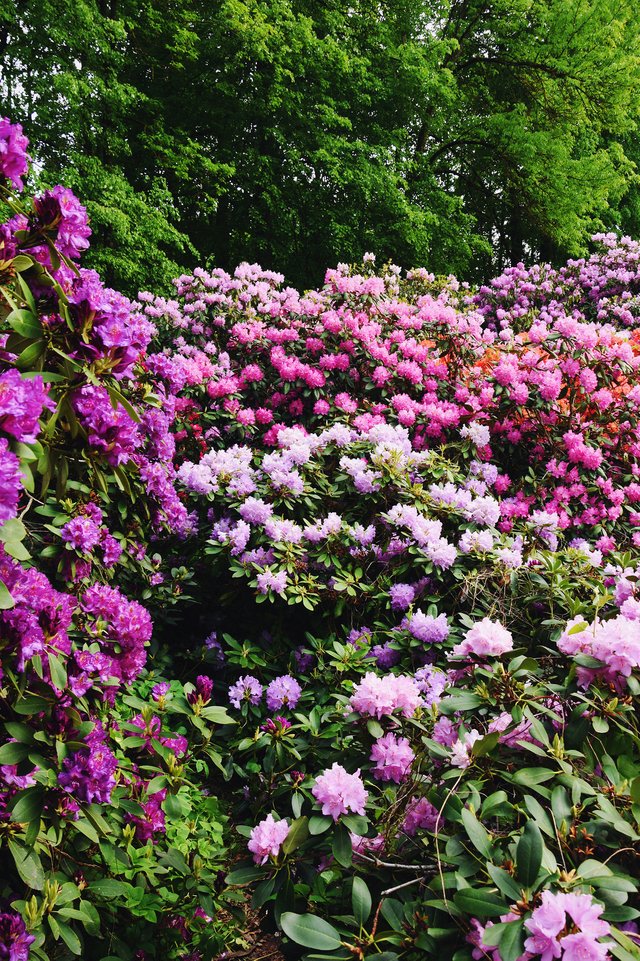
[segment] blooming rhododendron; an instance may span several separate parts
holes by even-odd
[[[323,815],[330,815],[335,822],[343,814],[353,813],[364,814],[366,801],[368,796],[358,770],[354,774],[350,774],[338,763],[334,762],[332,766],[317,778],[311,790],[314,797],[321,806]]]
[[[513,639],[511,634],[502,624],[485,617],[466,632],[463,641],[454,646],[452,654],[460,656],[485,658],[491,656],[499,656],[513,649]]]
[[[301,688],[298,682],[294,678],[289,675],[285,675],[275,678],[268,686],[266,692],[266,699],[267,707],[271,710],[278,710],[284,707],[295,708],[300,697],[301,693]]]
[[[30,950],[30,946],[35,940],[35,936],[27,932],[24,921],[20,915],[12,911],[0,911],[0,958],[4,961],[28,961]]]
[[[23,185],[22,178],[27,169],[27,156],[26,151],[29,141],[23,134],[22,126],[18,124],[12,124],[8,118],[1,117],[0,122],[0,175],[8,180],[16,190],[22,190]]]
[[[265,864],[269,857],[277,857],[289,831],[289,823],[284,819],[277,821],[270,814],[252,829],[247,849],[252,852],[255,864]]]
[[[545,961],[561,957],[567,961],[603,961],[608,956],[607,945],[599,940],[610,933],[610,925],[600,917],[604,910],[603,905],[595,903],[589,895],[581,893],[555,893],[546,889],[542,894],[541,903],[524,923],[530,935],[524,945],[527,951]]]
[[[352,708],[360,714],[381,718],[384,714],[391,714],[399,709],[405,717],[411,716],[422,702],[420,692],[417,683],[412,678],[402,675],[388,675],[380,677],[371,672],[367,672],[362,680],[355,688],[350,700]]]
[[[597,620],[588,625],[582,616],[569,621],[565,630],[557,642],[559,648],[563,653],[573,656],[580,654],[587,654],[604,664],[601,671],[578,666],[578,674],[581,684],[586,687],[595,675],[600,674],[620,689],[633,670],[640,667],[640,619],[631,619],[623,614],[619,615],[608,620]]]
[[[236,708],[240,708],[243,702],[248,702],[254,704],[258,704],[262,698],[263,688],[259,681],[254,677],[250,675],[242,677],[233,685],[229,689],[228,695],[230,701]]]
[[[375,742],[371,750],[370,759],[376,764],[372,772],[374,777],[382,781],[391,781],[399,783],[408,775],[415,756],[408,739],[397,736],[390,732]]]

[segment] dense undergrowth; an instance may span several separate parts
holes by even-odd
[[[426,957],[593,961],[638,958],[640,763],[637,705],[640,692],[640,422],[640,246],[608,235],[597,238],[594,256],[559,269],[517,266],[479,291],[420,270],[376,269],[374,259],[328,271],[323,289],[301,294],[255,265],[180,277],[173,301],[145,293],[133,304],[78,265],[91,235],[81,203],[62,186],[31,199],[20,192],[26,146],[17,127],[1,121],[0,160],[8,218],[0,232],[0,280],[4,300],[0,396],[1,579],[0,958],[209,959],[247,948],[242,917],[249,898],[293,957],[390,960]]]

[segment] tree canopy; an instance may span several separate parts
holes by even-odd
[[[477,280],[529,255],[557,260],[583,251],[591,233],[604,227],[638,232],[637,140],[640,20],[633,0],[222,0],[214,5],[200,0],[41,0],[0,0],[0,69],[3,112],[24,123],[43,183],[66,182],[87,199],[94,232],[93,262],[112,283],[129,290],[162,286],[199,257],[226,268],[244,258],[284,272],[288,280],[304,287],[318,282],[327,263],[358,259],[367,248],[406,267],[417,264]]]

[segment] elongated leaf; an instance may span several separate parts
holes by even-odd
[[[227,885],[235,885],[239,886],[251,883],[264,877],[264,870],[257,867],[246,867],[239,868],[231,872],[227,875],[225,880]]]
[[[464,827],[471,841],[474,846],[484,858],[490,859],[492,854],[492,845],[488,833],[484,827],[470,810],[465,808],[461,815]]]
[[[534,885],[541,867],[544,847],[542,836],[539,827],[532,821],[528,821],[516,846],[516,866],[519,880],[527,887]]]
[[[513,878],[503,869],[489,863],[487,866],[487,870],[494,883],[499,889],[509,900],[516,901],[520,900],[521,896],[521,889]]]
[[[309,830],[311,835],[318,835],[326,832],[331,826],[333,822],[331,818],[320,815],[313,815],[309,820]]]
[[[513,922],[498,923],[486,928],[482,939],[484,944],[499,947],[499,956],[502,961],[516,961],[522,955],[524,946],[524,924],[523,920],[511,921]]]
[[[15,602],[5,583],[0,580],[0,610],[8,610],[15,606]]]
[[[309,836],[308,818],[304,815],[293,822],[285,839],[282,846],[283,853],[287,855],[301,845]]]
[[[18,763],[26,757],[31,749],[30,745],[17,743],[6,743],[0,747],[0,765],[14,765]]]
[[[456,892],[453,899],[455,904],[460,910],[473,917],[496,917],[507,912],[508,908],[504,901],[493,894],[481,889],[466,888]]]
[[[44,888],[45,876],[44,871],[38,854],[32,849],[26,849],[12,839],[9,839],[9,847],[13,857],[18,874],[24,883],[34,890],[40,891]]]
[[[335,950],[341,946],[341,939],[337,930],[330,924],[322,919],[310,914],[303,915],[292,912],[285,912],[281,915],[280,922],[283,930],[288,937],[297,944],[319,950]]]
[[[350,835],[348,830],[343,824],[337,824],[332,846],[332,852],[338,863],[345,867],[349,867],[352,862],[352,844]]]
[[[352,901],[354,917],[359,925],[363,926],[369,918],[372,906],[372,898],[368,888],[364,880],[358,876],[353,877],[352,896]]]
[[[41,788],[35,787],[25,789],[17,796],[17,800],[13,805],[11,809],[11,817],[14,822],[19,823],[24,823],[39,819],[43,810],[44,802],[44,794]]]

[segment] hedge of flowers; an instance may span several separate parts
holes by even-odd
[[[32,197],[20,192],[27,164],[25,139],[19,126],[0,121],[1,200],[10,216],[0,229],[0,314],[2,321],[0,369],[0,881],[0,957],[12,959],[91,957],[186,957],[199,949],[222,950],[232,929],[211,920],[224,897],[217,879],[225,853],[223,804],[206,787],[223,762],[211,743],[215,728],[231,721],[223,708],[212,705],[207,680],[163,681],[161,656],[148,660],[153,614],[172,610],[188,591],[188,570],[179,562],[191,521],[175,487],[174,398],[144,372],[144,356],[155,330],[135,306],[78,264],[90,234],[85,209],[71,192],[59,186]]]
[[[374,256],[328,271],[323,289],[301,294],[255,264],[180,277],[172,301],[145,292],[132,304],[78,265],[91,236],[82,204],[61,186],[29,198],[22,191],[27,146],[18,126],[1,121],[0,164],[9,219],[0,230],[0,282],[5,302],[0,366],[1,712],[0,781],[0,958],[215,959],[252,952],[243,915],[249,905],[292,958],[394,961],[439,955],[453,959],[604,961],[640,959],[640,733],[636,713],[640,691],[640,343],[636,333],[640,287],[640,245],[599,236],[593,256],[562,268],[517,266],[478,291],[422,270],[376,269]]]

